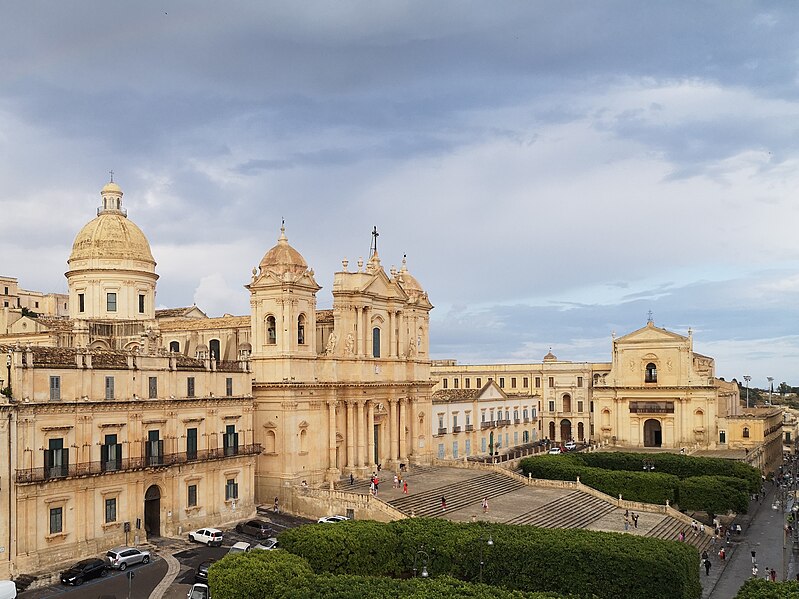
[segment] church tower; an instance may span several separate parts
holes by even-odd
[[[122,206],[123,191],[112,179],[101,191],[102,205],[98,208],[96,217],[84,226],[75,238],[66,273],[69,289],[69,317],[75,320],[147,321],[155,319],[156,265],[147,239],[141,230],[130,220]]]
[[[283,225],[277,244],[265,254],[257,269],[253,269],[252,282],[246,286],[251,295],[251,334],[253,374],[256,380],[273,382],[286,381],[312,381],[314,376],[314,359],[316,355],[316,293],[321,288],[314,279],[314,274],[300,253],[289,244]]]

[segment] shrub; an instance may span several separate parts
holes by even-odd
[[[715,514],[722,514],[732,511],[738,513],[744,513],[748,512],[749,496],[746,489],[747,482],[729,477],[715,476],[698,476],[683,479],[679,483],[678,499],[680,508],[684,510],[700,510]]]
[[[229,555],[212,565],[209,570],[209,585],[212,590],[212,596],[216,599],[249,599],[257,597],[276,597],[283,596],[285,586],[290,584],[296,578],[303,578],[313,575],[307,561],[298,556],[283,551],[250,551],[252,552]]]
[[[734,599],[794,599],[799,596],[799,582],[794,581],[788,582],[777,582],[773,583],[760,578],[749,578],[739,590]]]

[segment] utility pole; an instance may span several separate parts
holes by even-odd
[[[774,378],[769,376],[767,379],[769,383],[769,403],[771,406],[773,387],[773,382]]]

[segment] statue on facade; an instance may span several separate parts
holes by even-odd
[[[417,351],[417,347],[416,340],[412,339],[409,341],[407,355],[409,358],[415,356]]]
[[[355,341],[354,336],[350,333],[348,333],[346,338],[345,345],[345,355],[354,355]]]
[[[327,355],[331,355],[335,350],[337,343],[338,339],[338,335],[334,331],[331,332],[326,346],[325,353]]]

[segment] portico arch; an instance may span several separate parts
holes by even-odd
[[[560,424],[560,437],[561,441],[566,441],[572,439],[572,425],[569,419],[563,419]]]
[[[662,430],[660,421],[656,419],[647,419],[644,424],[644,447],[662,447]]]

